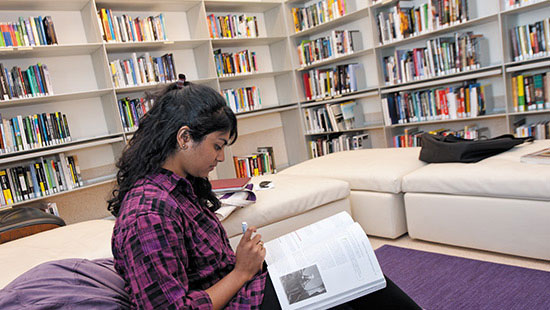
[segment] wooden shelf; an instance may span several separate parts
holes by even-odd
[[[381,94],[385,94],[390,93],[408,90],[417,89],[458,82],[460,81],[481,78],[497,75],[502,73],[502,65],[494,65],[496,66],[491,66],[474,70],[460,72],[427,79],[424,79],[416,81],[381,87]]]
[[[110,175],[90,180],[84,180],[84,184],[83,186],[60,192],[55,193],[53,194],[27,200],[8,205],[4,205],[0,206],[0,210],[3,210],[15,207],[20,206],[39,201],[75,192],[88,189],[106,184],[112,183],[112,182],[116,181],[116,175]]]
[[[280,1],[240,1],[206,0],[204,1],[207,12],[233,12],[256,13],[261,13],[273,9],[273,8],[281,6],[282,2]]]
[[[541,1],[537,1],[533,3],[525,5],[522,5],[518,7],[502,11],[500,15],[509,15],[516,14],[524,12],[538,9],[549,5],[550,4],[550,0],[543,0]]]
[[[537,110],[521,112],[513,112],[507,113],[511,116],[517,116],[530,115],[543,114],[550,113],[550,109],[544,109],[542,110]]]
[[[263,37],[241,38],[236,38],[210,39],[214,48],[228,47],[237,46],[250,46],[265,45],[269,45],[287,39],[283,36],[277,36],[275,37]]]
[[[364,8],[351,12],[345,15],[331,20],[324,23],[301,31],[290,35],[290,37],[295,38],[312,34],[326,30],[332,28],[337,27],[343,24],[351,22],[366,16],[368,16],[368,8]]]
[[[81,92],[58,94],[43,96],[15,99],[0,101],[0,108],[4,108],[9,107],[31,105],[36,104],[49,103],[63,101],[76,100],[93,98],[109,94],[113,92],[112,88],[104,89],[87,91]]]
[[[117,11],[144,11],[151,12],[174,11],[187,11],[193,7],[201,4],[201,1],[185,0],[134,0],[130,1],[126,0],[95,0],[96,4],[98,8],[108,8]]]
[[[306,133],[306,136],[311,136],[328,135],[335,134],[361,131],[376,130],[380,130],[385,128],[384,125],[374,125],[370,126],[364,127],[350,129],[338,131],[323,132],[317,133]]]
[[[333,57],[315,62],[310,64],[296,69],[298,71],[302,71],[334,63],[349,59],[363,56],[372,53],[374,53],[374,49],[370,48],[371,49],[366,49],[359,51],[354,52],[336,57]]]
[[[413,122],[401,124],[395,124],[391,125],[391,128],[406,127],[434,124],[442,123],[461,122],[468,122],[478,120],[480,120],[498,118],[505,118],[507,114],[503,113],[497,113],[499,114],[494,114],[484,115],[476,117],[469,117],[453,119],[436,120],[430,121]]]
[[[370,6],[371,9],[376,9],[387,6],[394,4],[395,4],[399,1],[397,0],[384,0],[386,1],[381,1],[377,3]]]
[[[0,59],[13,58],[25,58],[48,57],[70,56],[75,55],[92,54],[102,47],[102,43],[91,43],[87,44],[70,44],[33,46],[7,47],[0,47]]]
[[[550,56],[542,56],[538,57],[535,57],[521,61],[509,62],[505,64],[506,70],[506,72],[512,72],[524,70],[527,70],[535,68],[545,67],[550,60]]]
[[[283,71],[267,72],[260,72],[252,73],[236,74],[231,76],[219,77],[219,81],[222,82],[241,80],[255,79],[259,78],[272,77],[285,74],[292,72],[292,70],[281,70]]]
[[[9,153],[4,154],[0,154],[1,163],[7,163],[25,160],[38,157],[51,155],[85,148],[95,147],[95,146],[111,144],[123,141],[122,133],[108,135],[81,139],[51,146],[28,150]]]
[[[374,96],[378,96],[378,87],[374,87],[363,90],[355,92],[348,93],[338,96],[331,97],[327,97],[327,99],[312,101],[303,102],[301,105],[302,108],[307,108],[309,107],[321,105],[350,100],[368,97]]]
[[[498,13],[474,19],[448,26],[437,29],[432,31],[423,33],[403,39],[397,40],[382,44],[379,44],[375,49],[383,49],[400,45],[424,39],[433,37],[434,35],[439,34],[445,33],[451,31],[455,31],[464,28],[486,23],[494,22],[498,22]]]
[[[299,108],[297,104],[285,104],[287,105],[282,105],[278,106],[259,109],[254,110],[250,111],[236,113],[236,115],[237,119],[241,119],[253,117],[261,115],[269,114],[274,113],[278,113],[295,109]]]
[[[154,51],[158,50],[167,51],[185,49],[191,49],[207,43],[211,40],[206,38],[204,39],[194,40],[176,41],[172,41],[168,40],[164,41],[156,41],[134,42],[114,42],[104,43],[106,48],[107,52],[126,52],[149,51]]]
[[[44,0],[2,0],[0,3],[0,10],[16,10],[18,11],[27,10],[48,11],[46,10],[59,11],[77,11],[82,9],[90,0],[59,0],[54,1]]]
[[[130,86],[115,88],[116,93],[118,94],[122,93],[126,93],[142,91],[150,90],[158,87],[159,86],[167,85],[176,81],[168,81],[164,83],[153,83],[134,86]]]

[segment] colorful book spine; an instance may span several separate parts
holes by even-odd
[[[173,55],[169,53],[159,57],[150,56],[149,53],[146,53],[139,57],[133,55],[127,59],[118,59],[110,62],[109,64],[111,71],[113,83],[116,88],[127,87],[150,84],[173,82],[177,80]]]
[[[257,16],[247,16],[246,14],[236,15],[231,14],[227,15],[217,15],[211,14],[207,16],[207,21],[210,38],[216,39],[225,38],[242,38],[259,37],[258,19]]]
[[[246,87],[235,89],[226,89],[221,93],[225,96],[227,104],[233,111],[233,112],[237,113],[261,109],[261,97],[259,88],[255,86]]]
[[[214,50],[214,58],[216,66],[218,76],[221,77],[237,75],[242,74],[248,74],[258,72],[256,53],[248,50],[244,50],[236,53],[225,53],[220,49],[216,49],[218,50]]]
[[[6,119],[4,115],[0,114],[0,153],[8,153],[45,147],[71,141],[71,137],[68,123],[66,115],[59,112],[47,114],[46,113],[24,116],[18,115],[14,117]]]

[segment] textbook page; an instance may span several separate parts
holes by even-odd
[[[340,233],[335,233],[313,245],[297,249],[290,255],[267,266],[282,309],[326,309],[385,287],[386,283],[384,277],[369,241],[366,235],[358,223],[353,223],[342,229]]]
[[[268,265],[271,265],[287,256],[290,256],[297,251],[306,247],[311,246],[324,241],[330,237],[341,232],[347,227],[355,222],[347,212],[343,211],[339,213],[317,222],[297,230],[265,243],[264,246],[267,251],[265,260]]]

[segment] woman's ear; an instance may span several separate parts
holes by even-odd
[[[190,128],[186,125],[180,128],[177,133],[177,140],[178,148],[181,149],[187,149],[187,145],[191,140],[190,132]]]

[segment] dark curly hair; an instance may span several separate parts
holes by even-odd
[[[118,169],[117,176],[117,184],[112,192],[112,198],[108,200],[108,209],[113,215],[117,216],[124,198],[138,180],[158,170],[169,156],[177,151],[177,132],[183,126],[187,125],[190,129],[189,133],[194,142],[201,142],[205,136],[213,132],[220,131],[229,132],[231,140],[229,144],[234,143],[237,138],[237,120],[231,109],[227,106],[224,98],[213,89],[207,86],[185,82],[184,80],[171,84],[155,93],[147,94],[149,100],[154,100],[153,106],[143,117],[140,121],[139,127],[126,147],[116,165]],[[210,183],[207,178],[196,177],[188,175],[187,179],[191,182],[195,193],[198,197],[201,204],[215,210],[220,207],[220,202],[212,192]]]

